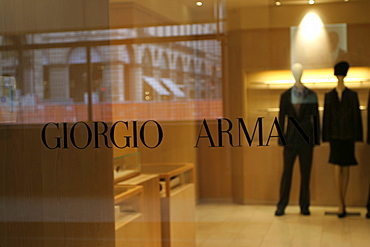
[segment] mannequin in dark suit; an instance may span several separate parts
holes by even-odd
[[[370,185],[369,188],[369,192],[367,206],[367,211],[366,218],[370,219]]]
[[[339,202],[338,217],[342,218],[346,216],[345,200],[349,178],[349,170],[350,166],[358,165],[355,156],[355,142],[364,140],[363,139],[361,112],[360,112],[358,96],[356,92],[351,90],[344,86],[344,79],[346,76],[349,68],[349,64],[343,61],[336,64],[334,68],[334,75],[337,77],[338,83],[336,88],[325,94],[325,99],[323,121],[323,142],[329,141],[330,145],[330,152],[329,163],[334,164],[334,170]]]
[[[367,144],[370,144],[370,93],[369,95],[367,109]],[[370,182],[369,180],[368,196],[367,207],[367,211],[366,218],[370,219]]]
[[[316,145],[315,140],[319,140],[313,136],[318,132],[314,130],[314,121],[318,121],[319,114],[318,111],[318,102],[316,93],[304,86],[301,81],[303,70],[301,63],[292,65],[292,72],[295,79],[295,83],[293,87],[284,92],[281,96],[280,101],[279,124],[284,130],[284,137],[287,143],[284,147],[284,164],[280,187],[280,197],[275,214],[277,216],[281,216],[285,214],[285,209],[289,202],[289,198],[291,186],[293,167],[297,156],[299,157],[301,181],[299,204],[301,209],[301,214],[306,215],[310,215],[309,207],[310,205],[310,192],[309,187],[312,164],[313,148]],[[309,138],[308,143],[302,136],[294,125],[289,117],[293,117]]]

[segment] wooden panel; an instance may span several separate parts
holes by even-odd
[[[143,238],[142,230],[144,225],[143,220],[143,216],[140,216],[140,217],[117,230],[116,231],[116,247],[143,247],[148,246],[145,238]]]
[[[110,4],[110,24],[111,28],[124,27],[135,27],[147,25],[156,25],[165,24],[171,23],[171,21],[155,12],[134,2],[113,2],[113,0]]]
[[[22,246],[44,246],[43,239],[45,237],[43,221],[44,220],[42,202],[43,193],[42,176],[41,172],[42,166],[40,153],[41,147],[40,142],[33,141],[37,136],[38,132],[34,129],[24,129],[19,127],[7,126],[2,125],[0,131],[0,155],[1,159],[0,166],[0,220],[0,246],[7,246],[11,247]]]
[[[139,149],[142,156],[142,163],[157,163],[180,162],[185,162],[194,163],[196,159],[196,150],[194,147],[196,143],[197,127],[196,123],[192,121],[178,122],[167,121],[165,122],[160,122],[164,134],[163,141],[158,147],[153,149],[149,149],[141,145]],[[148,124],[145,129],[145,133],[148,144],[153,145],[157,140],[157,131],[156,126]]]
[[[89,1],[89,4],[85,1],[58,1],[36,0],[29,0],[26,5],[21,1],[2,1],[0,8],[0,12],[4,19],[0,23],[0,29],[3,33],[8,32],[12,33],[27,32],[54,31],[65,30],[88,29],[94,29],[106,28],[109,26],[108,19],[108,1],[102,0]]]
[[[370,49],[368,44],[370,43],[370,24],[366,24],[358,25],[353,24],[348,26],[348,42],[349,62],[353,66],[370,66]]]
[[[119,185],[139,185],[143,186],[143,204],[144,206],[142,210],[143,216],[143,224],[140,230],[141,239],[145,242],[145,246],[152,247],[161,246],[161,224],[160,226],[161,218],[160,209],[159,186],[159,179],[157,175],[147,175],[143,174],[138,176],[119,183]]]
[[[163,129],[164,136],[163,142],[157,148],[151,149],[146,148],[142,145],[139,149],[142,159],[142,163],[180,163],[178,162],[191,163],[196,164],[197,156],[197,149],[195,148],[196,142],[196,137],[199,125],[193,121],[177,122],[168,121],[164,122],[160,122]],[[157,137],[155,136],[157,133],[153,126],[148,125],[145,131],[146,136],[148,141],[155,142]],[[196,176],[195,180],[197,181],[197,167],[195,164],[195,172]]]
[[[230,201],[232,198],[232,189],[231,174],[232,170],[231,167],[230,162],[228,162],[228,148],[221,148],[209,147],[209,141],[206,139],[202,139],[199,143],[197,150],[199,178],[198,182],[199,184],[199,196],[201,201]],[[217,133],[217,121],[207,121],[212,134],[216,139]],[[228,142],[225,137],[225,145],[228,145]]]
[[[181,187],[182,188],[175,193],[172,193],[170,197],[165,197],[161,198],[161,202],[162,208],[161,207],[162,221],[162,236],[163,240],[162,243],[162,247],[195,247],[195,228],[196,230],[195,221],[195,201],[194,184],[188,184]]]
[[[245,71],[264,70],[269,69],[282,69],[290,67],[290,28],[276,28],[274,29],[255,29],[242,32],[243,36],[243,55],[244,65]]]
[[[70,148],[50,150],[43,146],[41,140],[41,126],[1,126],[0,133],[0,155],[2,159],[0,166],[1,181],[0,186],[0,195],[1,199],[0,208],[0,245],[9,247],[28,246],[51,246],[55,247],[62,246],[89,246],[110,247],[114,245],[113,185],[112,187],[113,176],[110,163],[112,158],[111,150],[89,148],[82,150]]]

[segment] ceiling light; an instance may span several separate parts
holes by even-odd
[[[315,1],[313,0],[309,0],[308,3],[311,4],[311,5],[315,3]]]
[[[306,14],[299,26],[301,30],[301,33],[305,39],[305,40],[310,41],[312,41],[316,39],[320,34],[322,30],[323,26],[323,24],[321,18],[315,13],[311,13],[313,12]]]
[[[275,3],[276,6],[280,6],[281,5],[281,1],[277,0]]]
[[[197,1],[196,3],[197,7],[198,5],[199,7],[203,5],[202,1]]]

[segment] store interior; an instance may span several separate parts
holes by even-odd
[[[370,188],[369,146],[367,142],[370,87],[370,2],[366,0],[319,0],[309,3],[304,0],[212,0],[196,1],[174,0],[106,0],[52,1],[40,0],[16,1],[4,0],[0,6],[1,65],[0,164],[0,247],[21,246],[98,246],[102,247],[141,246],[202,246],[198,232],[203,232],[207,224],[197,224],[197,220],[207,220],[207,210],[216,218],[218,205],[230,205],[219,210],[230,216],[230,207],[248,214],[249,209],[257,214],[269,211],[273,220],[283,168],[283,147],[279,145],[274,121],[279,115],[280,95],[294,85],[292,65],[299,62],[303,67],[302,84],[317,93],[320,125],[323,117],[325,94],[338,85],[332,69],[338,61],[347,60],[350,66],[344,85],[358,94],[363,130],[363,142],[356,142],[355,155],[359,164],[351,168],[346,202],[369,227],[363,214]],[[322,141],[314,149],[310,187],[311,206],[319,207],[311,212],[322,215],[328,207],[335,210],[338,204],[333,166],[329,162],[330,144]],[[298,160],[295,165],[289,205],[295,210],[299,202],[300,178]],[[252,140],[240,128],[242,121]]]

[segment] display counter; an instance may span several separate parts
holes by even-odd
[[[142,173],[147,174],[154,174],[158,175],[160,180],[159,187],[161,198],[161,211],[162,233],[162,247],[188,247],[195,246],[195,197],[194,174],[194,165],[191,163],[147,163],[142,165]]]
[[[122,241],[123,246],[130,246],[129,243],[133,242],[137,244],[132,246],[140,246],[161,247],[161,224],[160,197],[158,189],[159,177],[154,174],[141,174],[117,183],[116,186],[136,187],[138,186],[142,188],[140,195],[142,199],[141,201],[132,202],[132,211],[136,212],[140,212],[141,216],[136,220],[141,224],[135,224],[128,232],[119,231],[119,236],[128,239],[124,236],[128,236],[131,240],[126,242]],[[125,197],[121,196],[121,200]],[[133,239],[136,235],[137,239]],[[136,193],[133,191],[132,195]]]
[[[114,189],[115,197],[114,195],[115,207],[115,231],[116,247],[131,246],[145,246],[145,242],[139,240],[141,237],[141,231],[140,229],[144,227],[143,216],[142,210],[143,210],[143,186],[115,186]]]

